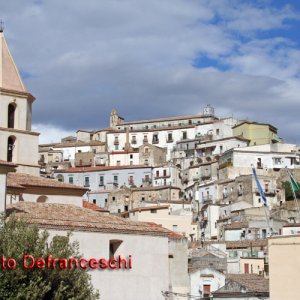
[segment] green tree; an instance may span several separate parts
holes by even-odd
[[[23,255],[29,254],[36,258],[40,257],[46,258],[50,255],[56,258],[70,258],[68,257],[80,258],[79,250],[79,246],[77,242],[70,242],[70,233],[65,237],[56,237],[49,243],[49,235],[47,231],[42,231],[35,225],[28,224],[12,215],[5,221],[1,217],[0,238],[0,299],[27,299],[33,300],[37,299],[48,300],[63,300],[65,299],[92,300],[100,298],[98,292],[94,290],[91,283],[90,276],[87,272],[81,269],[70,268],[62,270],[58,268],[50,269],[27,269],[23,268]],[[16,269],[4,269],[2,263],[3,259],[2,255],[6,258],[14,258],[17,263]]]

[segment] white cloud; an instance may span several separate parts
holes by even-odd
[[[66,130],[62,128],[60,128],[54,125],[48,124],[33,124],[32,129],[33,131],[41,133],[40,134],[39,139],[39,143],[41,144],[54,143],[60,142],[62,137],[73,136],[77,134],[73,131]]]
[[[141,119],[198,112],[208,103],[214,104],[217,112],[233,114],[238,117],[273,123],[289,139],[297,139],[296,134],[287,129],[287,119],[292,124],[299,124],[295,112],[299,108],[299,50],[295,41],[275,33],[274,29],[288,30],[286,20],[299,19],[299,14],[288,4],[280,9],[264,4],[268,1],[249,1],[227,0],[154,0],[150,1],[130,0],[113,0],[91,1],[75,0],[34,2],[17,0],[3,3],[1,9],[6,25],[6,35],[18,66],[30,75],[26,80],[26,86],[38,98],[34,104],[33,118],[43,133],[41,141],[58,141],[61,137],[72,134],[78,129],[107,127],[110,110],[115,106],[126,119]],[[257,33],[273,30],[273,37],[263,38]],[[192,66],[196,59],[204,67],[197,69]],[[215,60],[216,64],[208,65],[207,58]],[[225,64],[226,71],[217,68]]]

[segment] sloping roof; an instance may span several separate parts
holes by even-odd
[[[135,212],[148,211],[155,210],[168,209],[169,207],[169,205],[154,205],[156,206],[152,206],[140,207],[130,210],[130,212]]]
[[[0,32],[0,53],[1,57],[0,64],[1,62],[0,69],[0,88],[3,88],[9,90],[14,90],[20,92],[26,92],[26,90],[18,70],[16,66],[13,58],[10,52],[4,36],[3,32]]]
[[[133,221],[115,216],[100,213],[90,209],[83,208],[73,205],[62,204],[44,203],[19,202],[7,207],[7,213],[10,214],[14,213],[19,217],[25,219],[25,221],[31,224],[37,224],[40,228],[63,230],[72,230],[98,232],[131,234],[148,235],[158,235],[167,236],[168,232],[165,228],[151,226],[145,223]]]
[[[130,169],[151,168],[151,167],[143,165],[130,165],[126,166],[107,166],[89,167],[74,167],[61,170],[56,170],[55,173],[74,173],[87,172],[100,171],[113,170],[126,169]]]
[[[170,117],[154,119],[144,120],[134,121],[124,122],[120,124],[117,125],[121,126],[123,125],[140,124],[145,123],[162,122],[169,121],[184,120],[198,118],[203,118],[212,117],[217,120],[217,119],[219,119],[212,115],[197,114],[195,115],[186,115],[182,116]]]
[[[8,173],[7,178],[7,186],[9,187],[13,187],[17,185],[21,186],[22,187],[35,187],[56,188],[67,189],[78,190],[87,191],[88,189],[78,186],[72,184],[68,184],[49,179],[41,177],[26,174],[20,173]]]
[[[11,162],[3,161],[5,160],[0,160],[0,167],[4,168],[5,169],[9,169],[7,170],[13,171],[13,169],[17,167],[17,165]]]
[[[166,228],[162,227],[163,226],[153,222],[143,222],[153,227],[155,227],[164,228],[168,233],[168,237],[172,239],[184,239],[185,237],[184,235],[177,233]]]
[[[249,240],[231,241],[225,241],[226,247],[228,249],[246,248],[255,247],[266,247],[268,244],[268,240],[266,239],[259,239],[255,240]]]
[[[232,280],[238,283],[243,286],[250,292],[255,292],[268,293],[269,291],[269,280],[264,278],[264,277],[259,275],[253,274],[229,274],[225,277],[227,277],[227,279]]]
[[[248,222],[233,222],[233,223],[225,225],[224,228],[226,230],[233,230],[237,229],[248,228],[249,225]]]
[[[97,205],[84,200],[83,201],[83,208],[91,209],[95,211],[102,212],[109,212],[109,211],[105,209],[100,207]]]

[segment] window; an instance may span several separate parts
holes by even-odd
[[[121,240],[110,240],[109,243],[109,258],[113,258],[116,254],[118,248],[119,248],[123,241]]]
[[[163,172],[163,176],[166,177],[167,175],[167,170],[164,169]]]
[[[156,173],[156,177],[159,177],[159,170],[157,170]]]
[[[59,174],[60,175],[56,175],[58,176],[56,177],[58,182],[64,182],[64,179],[63,175]]]
[[[132,142],[132,144],[136,144],[137,143],[136,136],[132,136],[131,144]]]
[[[144,148],[144,153],[147,154],[149,153],[149,148],[147,147]]]
[[[151,208],[150,213],[154,213],[153,214],[155,213],[156,215],[157,211],[156,209],[152,209]]]
[[[85,187],[89,187],[90,185],[89,177],[87,176],[85,176],[84,179],[84,185]]]
[[[74,178],[73,177],[69,177],[69,183],[72,184],[74,183]]]
[[[216,129],[216,135],[219,135],[219,129]]]
[[[158,135],[156,132],[155,134],[153,134],[152,144],[153,142],[154,144],[159,142]]]
[[[16,139],[14,136],[10,136],[9,138],[8,136],[7,152],[7,160],[8,162],[12,162],[13,160],[13,151],[15,147],[15,143]]]
[[[8,128],[14,128],[15,118],[15,114],[16,104],[12,103],[11,102],[8,106]]]
[[[173,140],[172,133],[168,133],[167,142],[173,142]]]
[[[96,199],[93,199],[93,204],[96,204]]]
[[[188,132],[184,131],[182,133],[182,139],[185,139],[183,140],[187,139],[187,133]]]
[[[178,227],[178,225],[172,225],[173,231],[177,231]]]
[[[116,200],[114,195],[112,198],[113,202],[114,201]]]
[[[99,186],[103,186],[104,184],[104,176],[100,175],[99,178]]]
[[[129,209],[128,205],[125,205],[124,207],[124,211],[126,211],[126,213]]]
[[[130,154],[130,159],[133,159],[133,154]]]
[[[144,135],[143,142],[144,143],[148,143],[148,139],[147,135]]]
[[[121,161],[119,160],[116,162],[117,166],[120,166],[121,165]]]
[[[191,125],[192,125],[192,120],[188,120],[188,124]]]
[[[149,175],[145,175],[145,182],[149,182],[150,180],[150,179]]]
[[[221,144],[220,146],[220,152],[224,151],[223,150],[223,146]]]
[[[129,183],[130,185],[134,185],[134,180],[133,176],[129,176]]]
[[[117,145],[119,144],[119,140],[118,136],[115,136],[114,139],[114,144]]]
[[[116,174],[113,178],[113,183],[117,185],[118,183],[118,177]]]
[[[204,284],[203,287],[203,296],[205,297],[209,297],[211,292],[211,286],[206,284]]]

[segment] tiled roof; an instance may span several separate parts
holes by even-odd
[[[232,230],[237,229],[248,228],[249,225],[248,222],[233,222],[233,223],[225,225],[224,228],[226,230]]]
[[[83,208],[91,209],[95,211],[102,212],[109,212],[109,211],[102,208],[97,205],[84,200],[83,201]]]
[[[227,274],[225,278],[234,281],[238,283],[246,288],[248,292],[268,293],[269,291],[269,280],[264,278],[264,277],[259,275],[253,274]]]
[[[168,230],[168,237],[174,239],[181,239],[185,238],[184,235],[177,233],[166,228],[162,227],[163,226],[156,223],[150,222],[143,222],[153,227],[164,228],[167,232]]]
[[[127,166],[107,166],[89,167],[76,167],[64,169],[55,171],[55,173],[77,173],[84,172],[103,171],[110,170],[129,169],[134,169],[147,168],[151,168],[151,167],[143,165],[129,165]]]
[[[36,224],[40,227],[48,229],[69,230],[73,229],[81,231],[101,232],[112,233],[137,234],[144,235],[157,235],[166,236],[169,232],[165,229],[161,227],[154,227],[145,223],[133,221],[115,216],[100,213],[90,209],[83,208],[73,205],[46,203],[19,202],[8,206],[7,211],[8,214],[14,213],[19,217],[24,219],[31,224]]]
[[[11,162],[3,161],[5,160],[0,160],[0,166],[16,167],[17,167],[17,165]]]
[[[26,174],[18,173],[8,173],[7,180],[7,186],[10,187],[14,187],[17,185],[23,187],[36,187],[57,188],[66,189],[79,190],[85,191],[88,189],[78,186],[64,183],[49,179],[41,177]]]
[[[214,119],[218,119],[217,118],[211,115],[207,116],[208,115],[199,114],[197,115],[190,115],[171,117],[155,119],[143,120],[137,121],[133,121],[125,122],[118,125],[120,126],[125,125],[138,124],[147,123],[160,122],[171,121],[182,120],[198,118],[202,118],[213,117]]]
[[[169,205],[156,205],[156,206],[140,207],[130,210],[130,212],[134,212],[147,211],[153,210],[168,209],[169,207]]]
[[[300,223],[290,223],[283,226],[284,227],[300,227]]]
[[[226,247],[228,249],[246,248],[255,247],[264,247],[268,245],[268,240],[266,239],[259,239],[255,240],[249,240],[231,241],[225,241]]]

